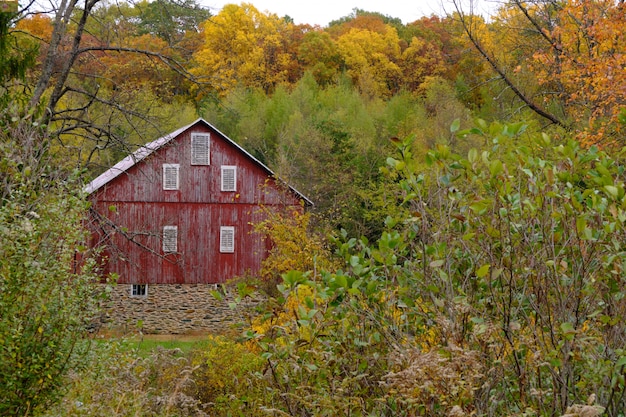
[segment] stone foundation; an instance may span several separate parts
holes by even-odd
[[[184,334],[205,332],[210,333],[221,333],[233,328],[238,323],[246,321],[246,315],[250,314],[259,300],[245,302],[233,309],[228,306],[235,300],[231,294],[226,294],[222,300],[215,298],[210,292],[217,289],[216,285],[210,284],[175,284],[147,285],[147,296],[131,296],[131,284],[119,284],[112,287],[109,300],[103,314],[103,324],[107,329],[119,332],[130,333],[140,331],[144,333],[163,334]]]

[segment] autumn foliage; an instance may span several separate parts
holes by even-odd
[[[81,195],[65,195],[66,173],[73,170],[91,178],[141,145],[201,115],[316,203],[310,208],[277,212],[265,206],[256,232],[265,236],[271,249],[259,277],[237,277],[238,302],[259,288],[266,296],[255,317],[237,327],[237,336],[216,337],[190,356],[158,352],[145,359],[121,355],[111,346],[110,358],[68,381],[63,346],[86,328],[80,318],[63,332],[13,311],[51,305],[49,301],[33,304],[11,301],[1,305],[17,322],[16,330],[3,325],[3,344],[26,332],[34,340],[62,334],[68,339],[45,345],[46,357],[27,355],[34,349],[6,350],[2,370],[21,408],[24,389],[57,392],[66,380],[73,388],[54,415],[151,415],[436,416],[622,416],[626,407],[626,286],[624,282],[626,209],[624,130],[626,123],[626,7],[621,0],[505,1],[489,19],[466,10],[455,0],[449,15],[424,17],[412,22],[358,9],[324,27],[294,24],[291,19],[258,10],[252,3],[230,4],[213,15],[192,0],[103,4],[67,2],[67,16],[35,12],[0,18],[0,123],[9,134],[0,145],[9,152],[0,165],[3,191],[0,205],[4,276],[36,276],[0,295],[24,294],[41,297],[39,281],[69,282],[66,262],[55,263],[52,275],[43,273],[37,253],[62,261],[74,254],[73,244],[58,250],[50,238],[61,234],[80,219]],[[46,217],[12,202],[45,196],[53,211],[73,202],[72,210]],[[45,376],[25,381],[20,375],[26,365]],[[58,312],[72,307],[59,292]],[[68,287],[82,302],[92,298]]]

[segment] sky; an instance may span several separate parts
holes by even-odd
[[[296,24],[315,24],[325,27],[331,21],[350,15],[355,8],[373,12],[378,12],[393,17],[400,18],[404,24],[414,21],[424,16],[429,16],[433,14],[444,15],[443,9],[452,10],[451,0],[312,0],[245,0],[243,2],[253,4],[260,12],[268,12],[276,14],[280,17],[287,15],[291,17]],[[202,0],[201,4],[208,6],[213,14],[217,14],[226,3],[242,4],[241,0]],[[488,0],[483,0],[479,3],[479,7],[486,7]]]

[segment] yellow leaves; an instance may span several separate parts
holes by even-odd
[[[28,18],[19,20],[16,25],[16,29],[21,31],[25,31],[31,34],[35,37],[41,39],[48,42],[51,38],[52,32],[53,31],[52,20],[48,15],[42,14],[35,14]]]
[[[226,95],[238,85],[250,88],[260,88],[269,94],[279,85],[285,83],[291,84],[299,80],[305,71],[310,71],[321,85],[331,82],[337,77],[343,65],[348,74],[364,93],[386,98],[404,86],[414,91],[426,76],[437,76],[447,71],[442,48],[450,43],[443,39],[444,33],[432,32],[443,25],[438,21],[428,27],[429,37],[413,38],[410,43],[400,37],[394,27],[373,16],[360,16],[350,21],[324,30],[294,25],[272,14],[262,13],[249,3],[240,6],[232,4],[225,6],[220,13],[203,24],[204,45],[194,54],[196,65],[190,72],[211,84],[213,89],[222,95]]]
[[[416,37],[413,37],[409,47],[403,51],[401,58],[401,64],[403,72],[403,82],[408,85],[410,90],[414,90],[418,88],[428,76],[435,76],[442,75],[446,70],[446,68],[441,50],[434,45]]]
[[[310,324],[300,319],[311,314],[315,315],[316,311],[313,307],[317,305],[322,305],[324,302],[320,297],[316,295],[313,287],[305,285],[299,285],[292,293],[291,291],[281,309],[274,312],[274,317],[267,319],[261,316],[257,316],[253,321],[251,325],[252,330],[257,334],[266,335],[276,326],[280,327],[287,333],[296,335],[299,340],[307,341],[311,341],[313,335]],[[297,327],[286,328],[290,324],[294,324],[298,323]],[[254,344],[248,344],[250,349],[255,350]],[[278,344],[282,343],[282,339],[275,339]]]
[[[354,28],[340,37],[337,42],[340,53],[348,69],[350,76],[357,82],[364,73],[368,73],[372,76],[378,94],[390,94],[388,84],[394,80],[400,80],[400,69],[397,63],[400,57],[400,49],[399,38],[394,28],[388,27],[384,33],[375,32],[365,29]]]
[[[561,98],[568,106],[571,118],[580,122],[581,133],[578,138],[585,144],[596,143],[608,139],[604,136],[617,128],[616,123],[619,110],[626,102],[626,90],[618,87],[626,85],[626,75],[623,70],[616,70],[625,66],[624,53],[626,49],[626,40],[623,29],[626,24],[626,17],[623,12],[623,8],[609,1],[569,0],[563,7],[555,11],[553,19],[556,23],[553,29],[544,33],[553,43],[553,47],[536,54],[531,64],[542,85],[548,86],[559,82],[562,93]]]
[[[307,271],[331,270],[333,263],[331,255],[324,245],[323,241],[317,236],[309,233],[310,214],[301,212],[299,208],[288,212],[277,212],[266,206],[263,210],[267,219],[255,226],[255,231],[266,235],[271,241],[273,246],[267,259],[263,261],[261,273],[263,279],[269,281],[277,279],[280,275],[293,270],[306,272]]]
[[[241,6],[230,4],[224,7],[220,13],[204,23],[205,44],[195,55],[197,66],[191,71],[196,75],[210,79],[215,88],[224,94],[233,89],[239,82],[249,87],[259,87],[269,92],[276,85],[286,79],[288,70],[295,58],[287,52],[288,35],[293,25],[273,14],[260,13],[252,4],[243,3]]]
[[[620,87],[626,85],[626,74],[622,70],[626,64],[623,57],[626,49],[626,36],[623,29],[626,25],[626,17],[623,6],[613,1],[567,0],[561,4],[513,2],[500,8],[498,13],[488,25],[476,16],[467,16],[464,22],[482,51],[486,51],[491,63],[496,66],[501,74],[507,74],[508,81],[516,86],[520,92],[518,96],[525,101],[530,100],[539,110],[552,116],[549,120],[558,121],[564,126],[570,126],[579,132],[578,139],[586,145],[612,141],[619,134],[620,126],[617,122],[618,110],[626,104],[626,88]]]

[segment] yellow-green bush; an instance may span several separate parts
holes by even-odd
[[[260,415],[259,407],[263,406],[263,401],[266,394],[265,381],[262,377],[265,360],[257,354],[250,351],[245,345],[223,336],[210,336],[206,347],[199,351],[194,352],[192,357],[193,371],[193,378],[195,382],[194,397],[203,403],[210,416],[249,416]]]

